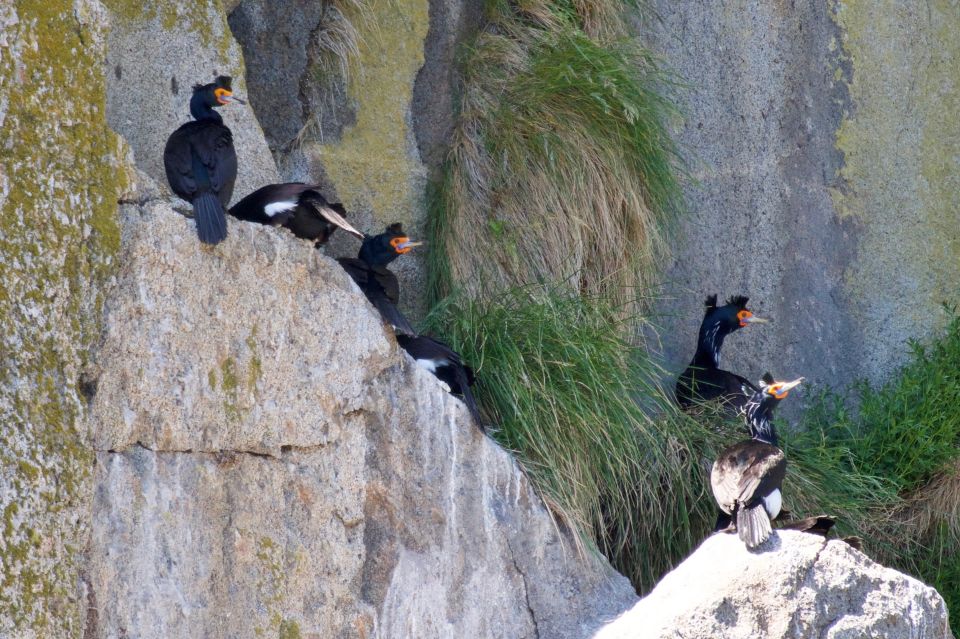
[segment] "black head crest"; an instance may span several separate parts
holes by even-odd
[[[761,379],[761,384],[764,386],[768,386],[774,383],[775,381],[774,377],[768,372],[765,372]]]
[[[215,82],[218,88],[222,88],[232,92],[231,82],[232,84],[232,78],[229,76],[225,76],[221,75],[216,77]]]
[[[745,309],[749,299],[747,296],[737,295],[739,296],[733,296],[728,299],[727,304],[731,305],[735,305],[738,309]]]
[[[717,294],[709,295],[704,302],[706,312],[708,312],[715,309],[717,306]]]
[[[397,222],[390,225],[386,227],[386,233],[394,235],[403,235],[404,233],[402,223]]]

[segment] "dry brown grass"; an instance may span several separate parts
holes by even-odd
[[[953,461],[947,468],[933,477],[931,481],[905,498],[903,505],[896,514],[896,518],[914,530],[918,539],[929,539],[942,530],[960,546],[960,459]]]

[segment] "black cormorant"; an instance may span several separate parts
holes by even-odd
[[[267,185],[249,194],[230,208],[229,213],[239,219],[269,225],[286,227],[294,233],[297,237],[314,241],[317,247],[326,243],[333,232],[338,227],[362,240],[365,235],[357,230],[345,220],[346,212],[341,203],[328,203],[320,192],[318,186],[299,183],[284,183]]]
[[[397,342],[419,365],[432,373],[446,385],[448,392],[461,396],[476,424],[485,432],[476,402],[469,388],[475,381],[472,369],[461,361],[459,354],[437,339],[424,335],[413,336],[397,334]]]
[[[789,391],[801,383],[803,378],[788,382],[777,382],[768,372],[760,382],[759,389],[745,402],[744,413],[753,439],[734,444],[723,451],[713,465],[711,473],[711,488],[722,512],[717,523],[717,529],[736,529],[741,540],[751,549],[763,543],[772,534],[771,520],[780,513],[782,502],[780,488],[786,472],[786,458],[777,445],[777,438],[772,422],[773,410]]]
[[[757,389],[750,381],[733,373],[719,368],[721,347],[726,336],[752,323],[763,323],[769,321],[755,316],[746,306],[749,298],[742,296],[731,297],[726,305],[717,307],[717,295],[710,295],[705,302],[705,314],[700,327],[696,352],[689,365],[679,377],[676,386],[676,399],[681,408],[686,408],[698,401],[720,400],[734,409],[741,408],[748,396],[743,387],[754,393]]]
[[[400,312],[396,305],[399,300],[399,284],[397,278],[387,267],[390,262],[422,243],[412,241],[406,236],[400,223],[394,223],[387,227],[385,232],[375,236],[366,236],[362,244],[357,258],[337,258],[339,262],[379,312],[384,320],[391,324],[398,334],[417,335],[411,324]]]
[[[245,103],[232,94],[230,77],[218,76],[214,83],[194,86],[190,104],[190,111],[195,120],[182,125],[169,136],[164,151],[164,164],[169,184],[176,195],[192,204],[200,242],[216,245],[227,237],[227,229],[224,211],[231,198],[237,171],[237,161],[231,130],[224,125],[221,116],[213,109],[232,102]]]

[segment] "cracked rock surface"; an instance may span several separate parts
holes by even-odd
[[[687,560],[667,575],[647,597],[594,635],[594,639],[628,639],[706,637],[716,639],[799,638],[950,639],[945,602],[935,590],[912,578],[883,566],[843,542],[794,531],[779,531],[756,552],[749,552],[734,534],[716,534],[708,538]]]
[[[285,231],[230,220],[228,240],[210,249],[197,243],[193,222],[173,211],[164,199],[145,197],[123,206],[120,269],[106,295],[103,337],[88,377],[96,382],[88,423],[96,454],[88,575],[96,614],[88,618],[88,637],[223,638],[269,636],[313,638],[584,637],[637,600],[629,583],[600,558],[578,556],[572,535],[556,526],[510,455],[477,430],[464,406],[403,354],[368,302],[335,262]]]

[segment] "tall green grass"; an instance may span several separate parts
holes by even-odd
[[[487,301],[452,297],[437,307],[428,319],[475,368],[479,381],[476,391],[483,411],[496,426],[492,436],[515,454],[552,510],[581,536],[585,546],[601,550],[642,589],[650,587],[703,536],[715,517],[705,473],[724,432],[743,429],[720,422],[710,427],[674,411],[672,399],[658,387],[664,373],[646,351],[623,337],[625,328],[643,320],[624,316],[622,308],[609,299],[572,295],[567,287],[527,286],[507,290]],[[704,424],[718,421],[716,414]]]
[[[646,282],[661,251],[664,231],[679,208],[678,157],[666,127],[676,111],[663,92],[671,83],[652,57],[633,41],[615,37],[624,4],[609,0],[573,3],[534,1],[520,3],[492,2],[486,11],[489,23],[463,57],[464,87],[448,162],[435,188],[431,215],[432,247],[431,289],[436,300],[458,287],[477,297],[514,285],[563,281],[564,273],[580,273],[570,287],[588,294],[633,299],[630,291]]]
[[[643,346],[625,338],[624,326],[644,322],[640,317],[626,317],[615,301],[571,294],[567,287],[528,286],[505,290],[488,301],[456,297],[437,307],[429,319],[478,371],[480,406],[496,427],[494,437],[516,454],[552,510],[579,533],[586,546],[601,550],[644,593],[711,532],[716,510],[709,486],[709,467],[722,448],[745,437],[742,422],[707,406],[692,414],[680,413],[658,383],[665,375]],[[797,425],[778,424],[789,467],[784,489],[785,506],[797,517],[821,514],[836,516],[840,535],[861,535],[868,554],[934,584],[954,608],[959,605],[960,539],[960,404],[952,400],[960,385],[960,319],[954,318],[942,339],[925,346],[914,345],[912,361],[883,386],[855,385],[860,410],[849,411],[852,398],[829,392],[819,396]]]

